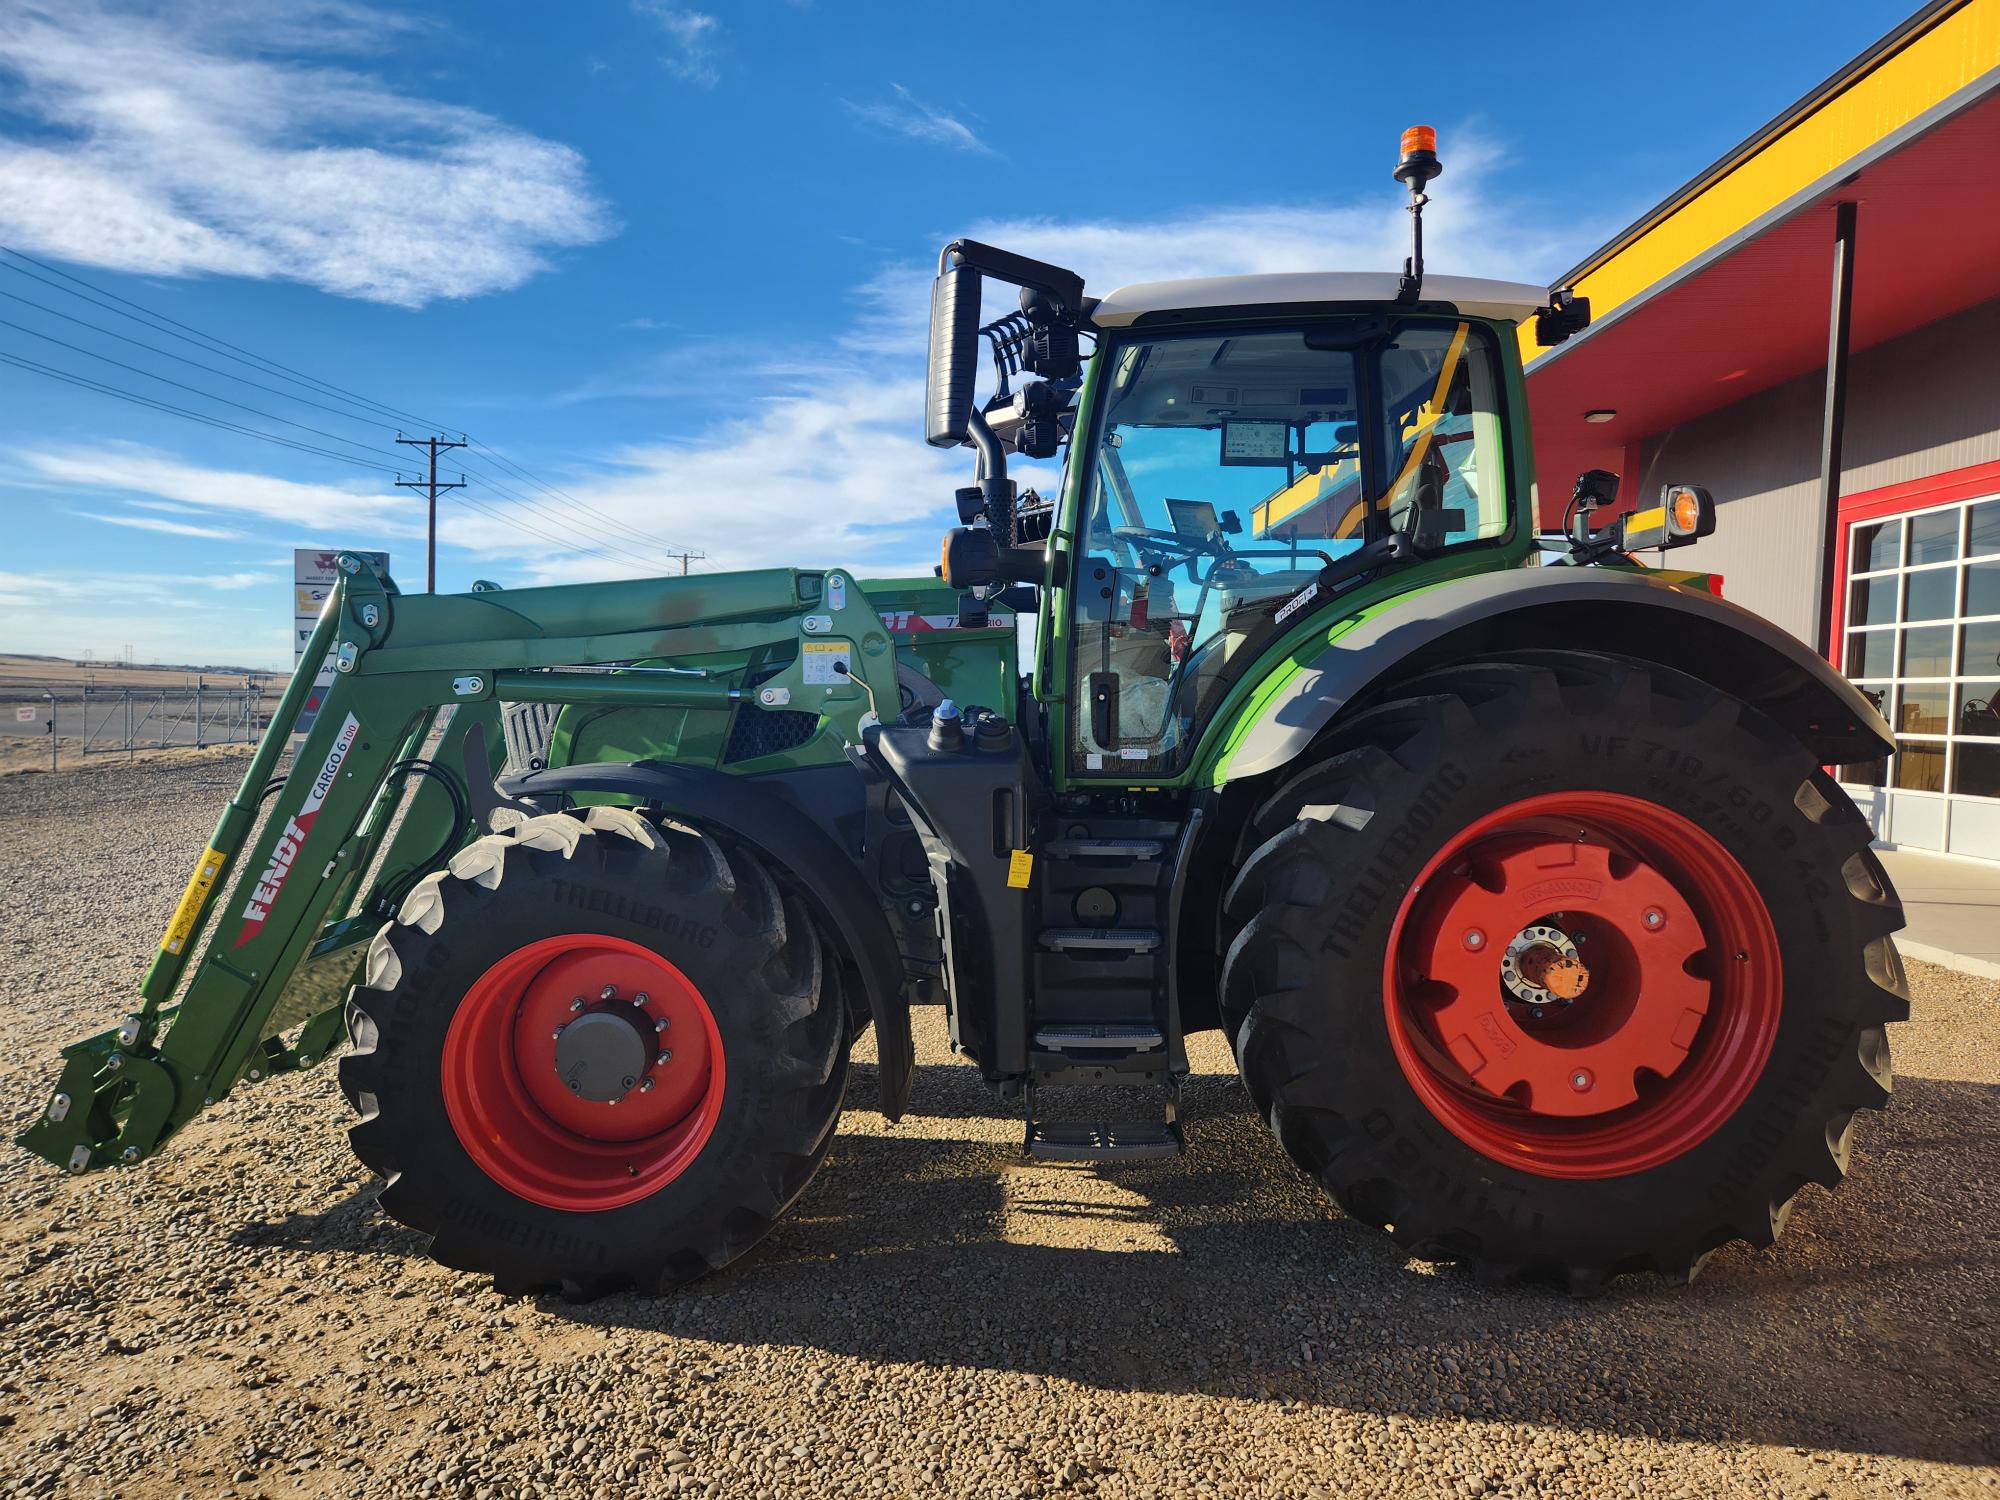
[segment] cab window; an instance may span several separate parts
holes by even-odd
[[[1301,596],[1325,565],[1389,529],[1406,530],[1426,552],[1497,538],[1508,531],[1496,360],[1488,333],[1476,323],[1410,320],[1366,338],[1318,328],[1168,335],[1126,342],[1109,351],[1093,430],[1084,441],[1083,508],[1076,546],[1071,765],[1076,772],[1150,776],[1172,774],[1184,765],[1196,735],[1231,682],[1298,614]]]

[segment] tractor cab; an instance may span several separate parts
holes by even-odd
[[[967,442],[978,450],[977,484],[959,492],[963,526],[945,538],[943,576],[965,594],[961,614],[974,615],[993,597],[1024,603],[1021,585],[1040,586],[1037,697],[1064,705],[1058,778],[1176,779],[1193,767],[1222,703],[1276,643],[1345,591],[1406,565],[1437,564],[1442,575],[1517,565],[1531,547],[1531,478],[1515,327],[1550,309],[1542,287],[1471,278],[1431,277],[1412,301],[1395,273],[1297,273],[1134,285],[1091,300],[1069,274],[962,241],[947,249],[934,305],[946,320],[933,330],[933,443]],[[950,325],[972,293],[956,283],[986,267],[1075,289],[1076,313],[1038,284],[1022,292],[1023,310],[990,323]],[[1010,453],[1048,454],[1051,432],[1068,441],[1060,497],[1023,512],[1006,471]],[[1041,380],[1008,389],[1016,372],[1050,369],[1035,336],[1036,319],[1066,319],[1096,347],[1074,376],[1067,359]],[[966,386],[961,365],[981,336],[992,345],[1001,392],[941,417],[938,392]]]

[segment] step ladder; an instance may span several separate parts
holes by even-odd
[[[1144,1083],[1135,1079],[1131,1085],[1100,1083],[1087,1088],[1039,1087],[1032,1083],[1024,1091],[1026,1111],[1024,1151],[1037,1160],[1069,1162],[1125,1162],[1173,1157],[1186,1149],[1178,1114],[1178,1080]],[[1052,1107],[1060,1112],[1055,1118],[1048,1114]],[[1061,1100],[1062,1093],[1077,1097]]]
[[[1171,993],[1169,925],[1181,825],[1163,819],[1084,811],[1045,844],[1038,890],[1040,929],[1033,937],[1033,1002],[1028,1034],[1024,1150],[1038,1160],[1109,1163],[1156,1159],[1180,1154],[1185,1147],[1177,1103],[1186,1066]]]

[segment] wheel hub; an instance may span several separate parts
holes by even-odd
[[[1636,1101],[1643,1076],[1669,1077],[1682,1066],[1710,1005],[1710,985],[1686,966],[1705,945],[1699,922],[1671,881],[1651,863],[1598,842],[1578,840],[1574,831],[1510,834],[1484,841],[1473,856],[1439,874],[1422,894],[1423,920],[1405,951],[1417,967],[1429,1006],[1427,1029],[1479,1091],[1553,1117],[1604,1115]],[[1503,947],[1487,935],[1513,933]]]
[[[1501,978],[1511,995],[1521,1003],[1537,1007],[1574,1002],[1588,986],[1590,974],[1569,934],[1550,924],[1535,924],[1522,929],[1508,945],[1501,961]]]
[[[563,1026],[555,1035],[554,1066],[558,1076],[573,1095],[588,1101],[615,1104],[639,1086],[657,1057],[658,1047],[652,1017],[630,1005],[613,1003],[591,1008]]]

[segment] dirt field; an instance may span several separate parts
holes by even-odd
[[[1724,1250],[1690,1291],[1628,1277],[1591,1302],[1536,1288],[1488,1293],[1455,1268],[1406,1261],[1382,1236],[1347,1222],[1295,1173],[1249,1111],[1220,1044],[1198,1048],[1186,1158],[1114,1171],[1023,1165],[971,1070],[948,1061],[936,1012],[923,1012],[915,1115],[892,1128],[873,1113],[873,1067],[860,1064],[831,1161],[773,1237],[730,1271],[672,1299],[508,1300],[423,1258],[416,1238],[373,1210],[371,1182],[347,1154],[331,1069],[284,1087],[248,1087],[142,1168],[73,1181],[14,1151],[0,1159],[0,1493],[146,1495],[1059,1496],[1931,1496],[2000,1495],[2000,986],[1916,965],[1916,1020],[1893,1030],[1899,1076],[1893,1110],[1860,1124],[1853,1179],[1835,1196],[1810,1187],[1776,1251]],[[226,793],[233,765],[167,762],[0,781],[0,1106],[13,1134],[43,1105],[60,1043],[115,1021]]]
[[[245,744],[197,748],[190,746],[137,750],[128,756],[122,752],[82,756],[80,739],[66,735],[57,738],[55,775],[93,774],[110,769],[122,769],[128,761],[178,763],[246,760],[256,747]],[[50,752],[47,737],[35,738],[24,735],[0,737],[0,775],[50,773]]]
[[[100,662],[81,665],[70,659],[0,653],[0,698],[12,699],[22,695],[18,690],[42,690],[72,691],[84,684],[108,688],[129,687],[143,689],[192,687],[199,676],[216,689],[263,685],[269,691],[282,690],[285,675],[267,672],[246,674],[242,669],[211,669],[203,671],[178,667]]]

